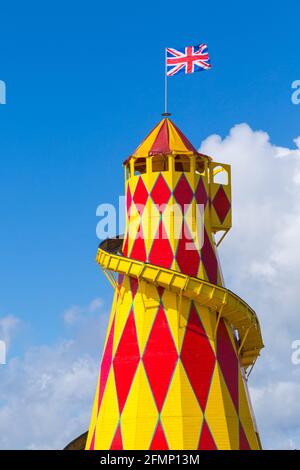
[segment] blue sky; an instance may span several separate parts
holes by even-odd
[[[247,4],[236,1],[205,3],[191,2],[104,2],[88,1],[84,2],[7,2],[1,6],[0,53],[0,78],[7,84],[7,104],[0,107],[0,216],[1,220],[0,245],[0,315],[15,315],[23,323],[9,352],[10,356],[21,355],[32,345],[50,344],[69,334],[62,321],[63,312],[72,305],[88,305],[92,299],[101,298],[105,312],[109,309],[111,294],[107,282],[94,261],[98,242],[95,231],[97,222],[96,207],[103,202],[115,203],[124,186],[122,163],[157,122],[163,109],[164,73],[164,50],[165,46],[180,47],[205,41],[208,45],[213,66],[211,71],[191,76],[180,75],[169,80],[169,106],[173,119],[197,147],[208,136],[216,133],[224,138],[235,124],[246,122],[253,130],[261,129],[271,136],[273,144],[282,147],[293,147],[293,139],[299,135],[300,106],[291,104],[291,83],[300,78],[299,63],[299,2],[287,1],[279,5],[255,0]]]

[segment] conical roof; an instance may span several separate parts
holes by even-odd
[[[188,154],[186,155],[198,154],[198,152],[181,131],[175,125],[170,119],[164,118],[158,123],[138,147],[132,155],[135,158],[146,157],[161,154]]]

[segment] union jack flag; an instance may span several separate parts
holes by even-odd
[[[189,46],[182,49],[166,48],[166,64],[167,68],[166,72],[167,76],[172,76],[178,73],[183,72],[187,74],[201,71],[206,70],[211,68],[210,58],[209,58],[207,45],[203,43],[196,46]]]

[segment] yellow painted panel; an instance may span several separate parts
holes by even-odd
[[[178,133],[170,121],[168,121],[169,138],[170,148],[172,150],[179,152],[189,152],[189,150],[184,144]]]
[[[216,318],[216,312],[211,310],[208,308],[204,306],[199,305],[199,303],[195,302],[194,303],[197,311],[202,324],[213,350],[216,355],[216,344],[214,332],[215,332]]]
[[[176,294],[168,290],[165,290],[162,297],[162,301],[164,309],[170,330],[178,353],[180,352],[180,343],[181,345],[180,336],[181,332],[179,332],[179,324],[178,307],[178,303]]]
[[[221,370],[220,371],[220,381],[222,392],[225,411],[225,415],[227,420],[228,431],[230,440],[231,450],[235,450],[239,449],[239,421],[237,413],[235,407],[228,389],[223,377]]]
[[[125,290],[122,298],[122,302],[118,304],[116,312],[115,323],[114,345],[113,346],[113,354],[115,354],[122,334],[130,312],[132,304],[132,297],[131,293],[129,280],[128,275],[124,277],[123,285]]]
[[[166,398],[161,414],[161,419],[168,443],[171,449],[196,449],[198,443],[200,431],[203,419],[203,415],[197,400],[181,363],[181,361],[178,361]],[[174,432],[174,425],[176,425],[176,432]]]
[[[243,428],[251,449],[259,449],[259,448],[252,418],[250,411],[247,394],[246,392],[244,383],[241,372],[239,375],[239,412],[240,420],[242,424]]]
[[[148,449],[150,445],[156,426],[158,418],[158,412],[150,388],[142,362],[140,362],[132,385],[122,414],[121,421],[123,444],[124,448],[128,450],[143,449]]]
[[[181,303],[180,305],[180,298],[178,295],[177,297],[179,316],[179,350],[181,350],[184,338],[186,326],[187,326],[188,319],[191,306],[191,301],[188,299],[182,296]],[[180,307],[180,312],[179,310]]]
[[[237,354],[237,345],[234,336],[233,331],[230,325],[229,325],[227,320],[225,318],[224,323],[225,324],[228,334],[228,335],[231,341],[234,350]]]
[[[107,331],[105,341],[103,348],[103,352],[105,349],[105,348],[109,335],[111,328],[112,322],[115,316],[115,311],[118,299],[118,293],[116,290],[114,293],[113,299],[110,316],[109,321],[107,328]]]
[[[130,216],[130,220],[128,236],[128,253],[130,253],[135,240],[138,234],[139,229],[141,220],[139,213],[134,203],[131,206]]]
[[[159,211],[155,205],[149,197],[145,209],[142,215],[142,222],[143,232],[147,254],[149,255],[154,239],[155,239],[160,222],[160,215]]]
[[[134,302],[134,311],[136,327],[140,353],[142,356],[155,318],[159,304],[159,298],[156,287],[152,284],[149,284],[145,282],[141,282],[135,297]],[[148,305],[151,301],[151,306]]]
[[[85,448],[89,450],[90,446],[93,436],[97,421],[98,415],[98,401],[99,391],[100,379],[100,375],[99,373],[97,384],[96,391],[93,404],[92,413],[89,428],[88,435]]]
[[[182,417],[168,416],[163,416],[161,419],[166,439],[170,450],[184,450],[183,433],[183,422]]]
[[[228,425],[227,420],[225,414],[225,407],[224,402],[223,391],[221,385],[221,375],[219,370],[219,366],[216,364],[213,376],[209,394],[205,411],[205,418],[209,427],[217,447],[220,450],[231,450],[231,442],[229,438],[228,429]]]
[[[159,131],[163,124],[163,119],[153,130],[140,145],[136,150],[133,155],[137,156],[138,157],[143,157],[147,156],[156,138]]]
[[[95,440],[95,449],[99,450],[103,450],[110,449],[111,443],[115,433],[118,424],[119,418],[119,413],[116,390],[113,369],[111,367],[105,390],[98,417],[97,424]]]

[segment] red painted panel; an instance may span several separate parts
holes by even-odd
[[[159,153],[166,154],[170,152],[169,143],[169,141],[168,124],[166,119],[163,123],[149,152],[150,155],[154,155]]]
[[[207,424],[205,420],[204,419],[200,438],[199,442],[198,449],[199,450],[217,450],[217,448],[209,429]]]
[[[184,224],[182,232],[181,237],[178,243],[176,256],[176,260],[180,268],[181,272],[190,276],[197,276],[199,267],[200,260],[200,256],[198,250],[197,250],[192,238],[190,237],[188,228],[186,224]]]
[[[239,367],[237,355],[235,351],[231,341],[225,324],[222,318],[219,323],[217,335],[217,359],[221,368],[226,384],[232,399],[237,411],[238,411],[239,400],[238,397],[238,369]]]
[[[123,447],[122,438],[120,424],[119,424],[115,434],[113,440],[111,444],[110,450],[123,450]]]
[[[212,377],[215,365],[215,355],[213,351],[194,305],[192,306],[189,317],[183,344],[180,357],[192,387],[200,405],[203,411],[205,410]]]
[[[137,183],[135,191],[134,190],[133,200],[136,206],[137,210],[140,215],[142,215],[144,209],[148,198],[148,192],[144,183],[142,179],[142,177],[139,177],[138,183]]]
[[[159,421],[156,429],[155,432],[153,439],[151,443],[150,450],[167,450],[169,449],[161,423]]]
[[[208,198],[204,183],[202,178],[200,177],[196,190],[195,195],[196,200],[197,204],[203,204],[205,209],[208,199]]]
[[[90,445],[89,450],[94,450],[95,442],[96,427],[93,433],[93,435]]]
[[[193,193],[191,188],[184,174],[182,174],[178,182],[174,191],[174,195],[177,203],[181,206],[182,212],[185,213],[184,210],[184,205],[188,206],[191,202],[193,197]]]
[[[136,294],[138,287],[138,283],[137,279],[130,277],[129,277],[131,293],[132,295],[132,297],[133,301]]]
[[[149,257],[149,263],[167,268],[170,268],[174,257],[173,252],[162,221],[160,221],[159,227],[152,245]]]
[[[151,196],[154,202],[157,206],[159,206],[167,204],[171,195],[171,191],[164,179],[162,175],[160,174],[155,183],[151,192]],[[163,212],[164,207],[159,212]]]
[[[159,308],[147,342],[143,357],[143,361],[149,382],[158,410],[161,411],[170,382],[178,357],[177,353],[165,314],[162,305]]]
[[[128,235],[126,235],[126,237],[123,249],[123,255],[127,257],[128,255]]]
[[[133,381],[134,376],[140,359],[140,354],[138,345],[136,329],[133,312],[131,311],[128,318],[121,337],[113,362],[114,371],[119,407],[120,413],[122,412]]]
[[[105,389],[109,373],[112,361],[113,340],[114,336],[114,329],[115,319],[114,317],[111,327],[109,335],[107,341],[101,364],[100,373],[99,395],[98,398],[98,412],[100,407]]]
[[[215,252],[211,245],[210,240],[205,229],[204,230],[204,241],[203,246],[201,250],[201,258],[208,278],[209,282],[216,284],[217,284],[218,264]]]
[[[131,205],[132,201],[132,197],[129,185],[128,185],[127,189],[126,198],[126,205],[127,215],[131,214],[130,213]]]
[[[222,224],[230,209],[231,205],[225,192],[222,185],[221,184],[217,192],[213,201],[213,205],[219,218]]]
[[[239,432],[240,446],[240,450],[251,450],[251,448],[249,444],[246,436],[241,423],[240,422]]]
[[[145,262],[147,258],[146,250],[143,232],[142,227],[140,224],[136,237],[136,239],[133,244],[130,256],[131,258]]]

